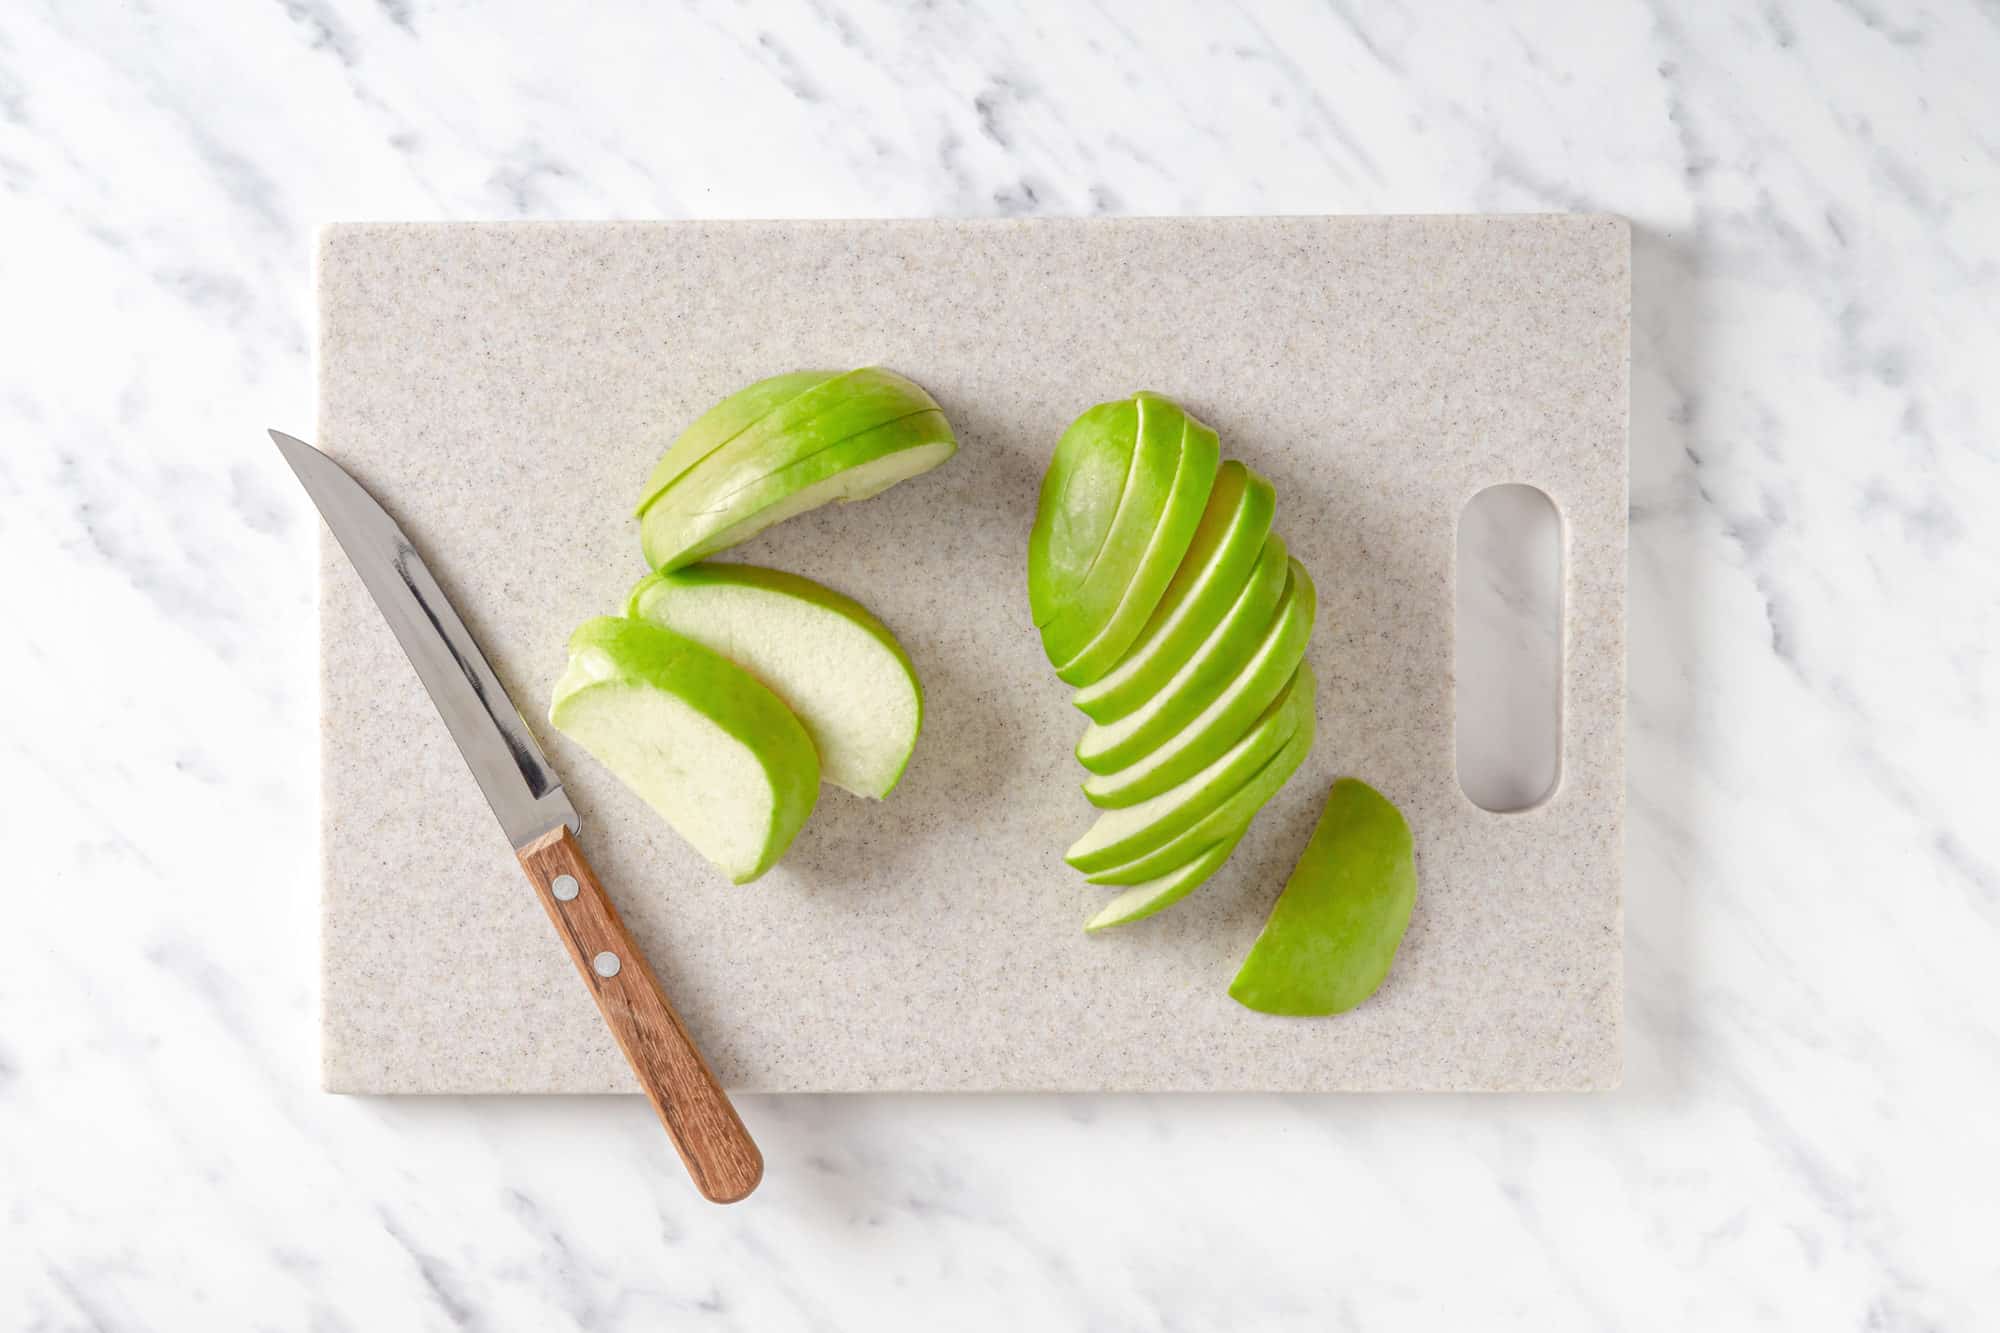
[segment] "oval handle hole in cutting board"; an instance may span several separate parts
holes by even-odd
[[[1561,518],[1549,495],[1532,485],[1506,484],[1486,488],[1466,503],[1458,527],[1455,602],[1455,678],[1456,768],[1461,789],[1477,806],[1496,813],[1519,812],[1543,802],[1553,791],[1560,775],[1563,632],[1563,562]]]

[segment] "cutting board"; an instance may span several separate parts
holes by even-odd
[[[565,778],[601,876],[724,1083],[741,1091],[1595,1089],[1619,1079],[1629,248],[1627,225],[1605,216],[329,226],[318,242],[320,444],[368,485],[415,539]],[[920,668],[929,701],[924,732],[902,785],[882,804],[828,789],[785,861],[756,884],[732,887],[544,717],[572,626],[621,606],[643,567],[631,503],[664,444],[719,396],[776,371],[888,365],[928,387],[958,431],[956,458],[870,502],[825,508],[765,533],[728,556],[806,574],[862,600],[895,630]],[[1085,406],[1144,387],[1180,398],[1278,490],[1278,529],[1318,583],[1318,744],[1215,880],[1158,918],[1095,938],[1079,927],[1106,895],[1065,867],[1062,850],[1092,822],[1071,750],[1084,723],[1042,657],[1025,598],[1024,552],[1041,473],[1062,428]],[[322,552],[324,1084],[343,1092],[599,1092],[631,1089],[630,1075],[436,715],[362,588],[329,540]],[[1540,486],[1562,511],[1565,552],[1562,778],[1533,811],[1493,815],[1465,799],[1453,771],[1454,549],[1459,513],[1477,491],[1503,481]],[[1226,990],[1339,775],[1362,776],[1401,806],[1415,832],[1421,891],[1395,970],[1370,1002],[1336,1019],[1277,1019],[1240,1008]]]

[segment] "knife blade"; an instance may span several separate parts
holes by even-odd
[[[271,436],[317,508],[414,667],[512,846],[520,850],[561,824],[580,834],[581,822],[544,755],[471,634],[402,529],[355,479],[318,449],[273,429]]]
[[[320,450],[274,429],[269,433],[385,618],[443,719],[530,881],[700,1191],[716,1203],[744,1198],[762,1178],[763,1159],[586,860],[577,839],[582,824],[553,770],[471,634],[404,531],[361,484]]]

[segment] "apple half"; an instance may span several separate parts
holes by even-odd
[[[815,744],[824,780],[859,796],[881,800],[896,786],[906,768],[923,722],[923,693],[913,662],[886,626],[858,602],[804,577],[751,565],[703,563],[648,576],[632,590],[627,612],[685,635],[744,668],[789,706]]]
[[[1313,835],[1228,991],[1250,1010],[1285,1016],[1321,1016],[1351,1010],[1373,994],[1388,976],[1412,914],[1417,888],[1412,834],[1397,807],[1363,782],[1345,778],[1334,783]]]
[[[1313,714],[1315,682],[1308,664],[1299,663],[1296,675],[1242,737],[1205,767],[1168,791],[1126,808],[1108,811],[1066,852],[1065,860],[1088,875],[1123,866],[1169,843],[1235,798],[1298,734]],[[1201,847],[1220,839],[1210,837]]]
[[[749,388],[745,405],[732,413],[713,408],[668,450],[647,486],[639,509],[642,545],[649,563],[656,569],[673,569],[738,543],[783,520],[830,502],[865,499],[940,464],[957,450],[953,432],[934,400],[919,386],[894,372],[872,367],[814,381],[815,372],[780,379],[802,390],[730,435],[728,429],[767,404]]]
[[[1275,491],[1269,482],[1236,460],[1222,464],[1195,537],[1152,617],[1114,670],[1076,692],[1074,704],[1094,722],[1110,722],[1130,712],[1158,693],[1228,613],[1257,564],[1275,513]]]
[[[1079,763],[1105,781],[1085,787],[1093,802],[1114,807],[1142,799],[1204,766],[1215,754],[1228,747],[1289,681],[1309,642],[1317,607],[1315,586],[1298,561],[1287,560],[1288,578],[1276,610],[1244,657],[1238,670],[1216,689],[1167,689],[1144,707],[1110,724],[1092,724],[1075,747]]]
[[[754,880],[782,857],[815,805],[820,779],[819,757],[804,727],[782,700],[740,667],[691,639],[645,620],[604,616],[587,622],[571,636],[568,669],[555,685],[550,723],[581,745],[659,813],[694,849],[739,884]]]

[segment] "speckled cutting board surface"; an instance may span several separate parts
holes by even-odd
[[[1161,220],[335,225],[321,233],[318,443],[365,482],[415,539],[564,777],[599,873],[724,1083],[737,1090],[1089,1090],[1586,1089],[1620,1077],[1624,622],[1629,292],[1628,227],[1605,216]],[[927,687],[927,723],[902,786],[879,805],[828,788],[785,861],[756,884],[732,887],[544,717],[574,624],[620,608],[644,568],[630,504],[665,443],[716,399],[762,375],[874,362],[926,385],[958,430],[957,457],[876,499],[795,518],[727,555],[815,577],[867,603],[901,636]],[[1217,878],[1160,917],[1094,938],[1080,924],[1109,891],[1082,883],[1061,853],[1092,821],[1071,751],[1084,723],[1042,656],[1025,601],[1024,555],[1040,474],[1065,424],[1085,406],[1144,386],[1176,396],[1278,488],[1278,528],[1319,585],[1317,745]],[[346,1092],[600,1092],[633,1089],[627,1068],[425,694],[331,539],[322,552],[324,1083]],[[1453,557],[1459,511],[1484,486],[1513,480],[1542,487],[1564,514],[1566,647],[1561,785],[1537,810],[1498,816],[1469,803],[1453,773]],[[1421,893],[1393,974],[1369,1003],[1336,1019],[1279,1019],[1245,1011],[1225,994],[1337,776],[1363,776],[1401,806],[1415,832]]]

